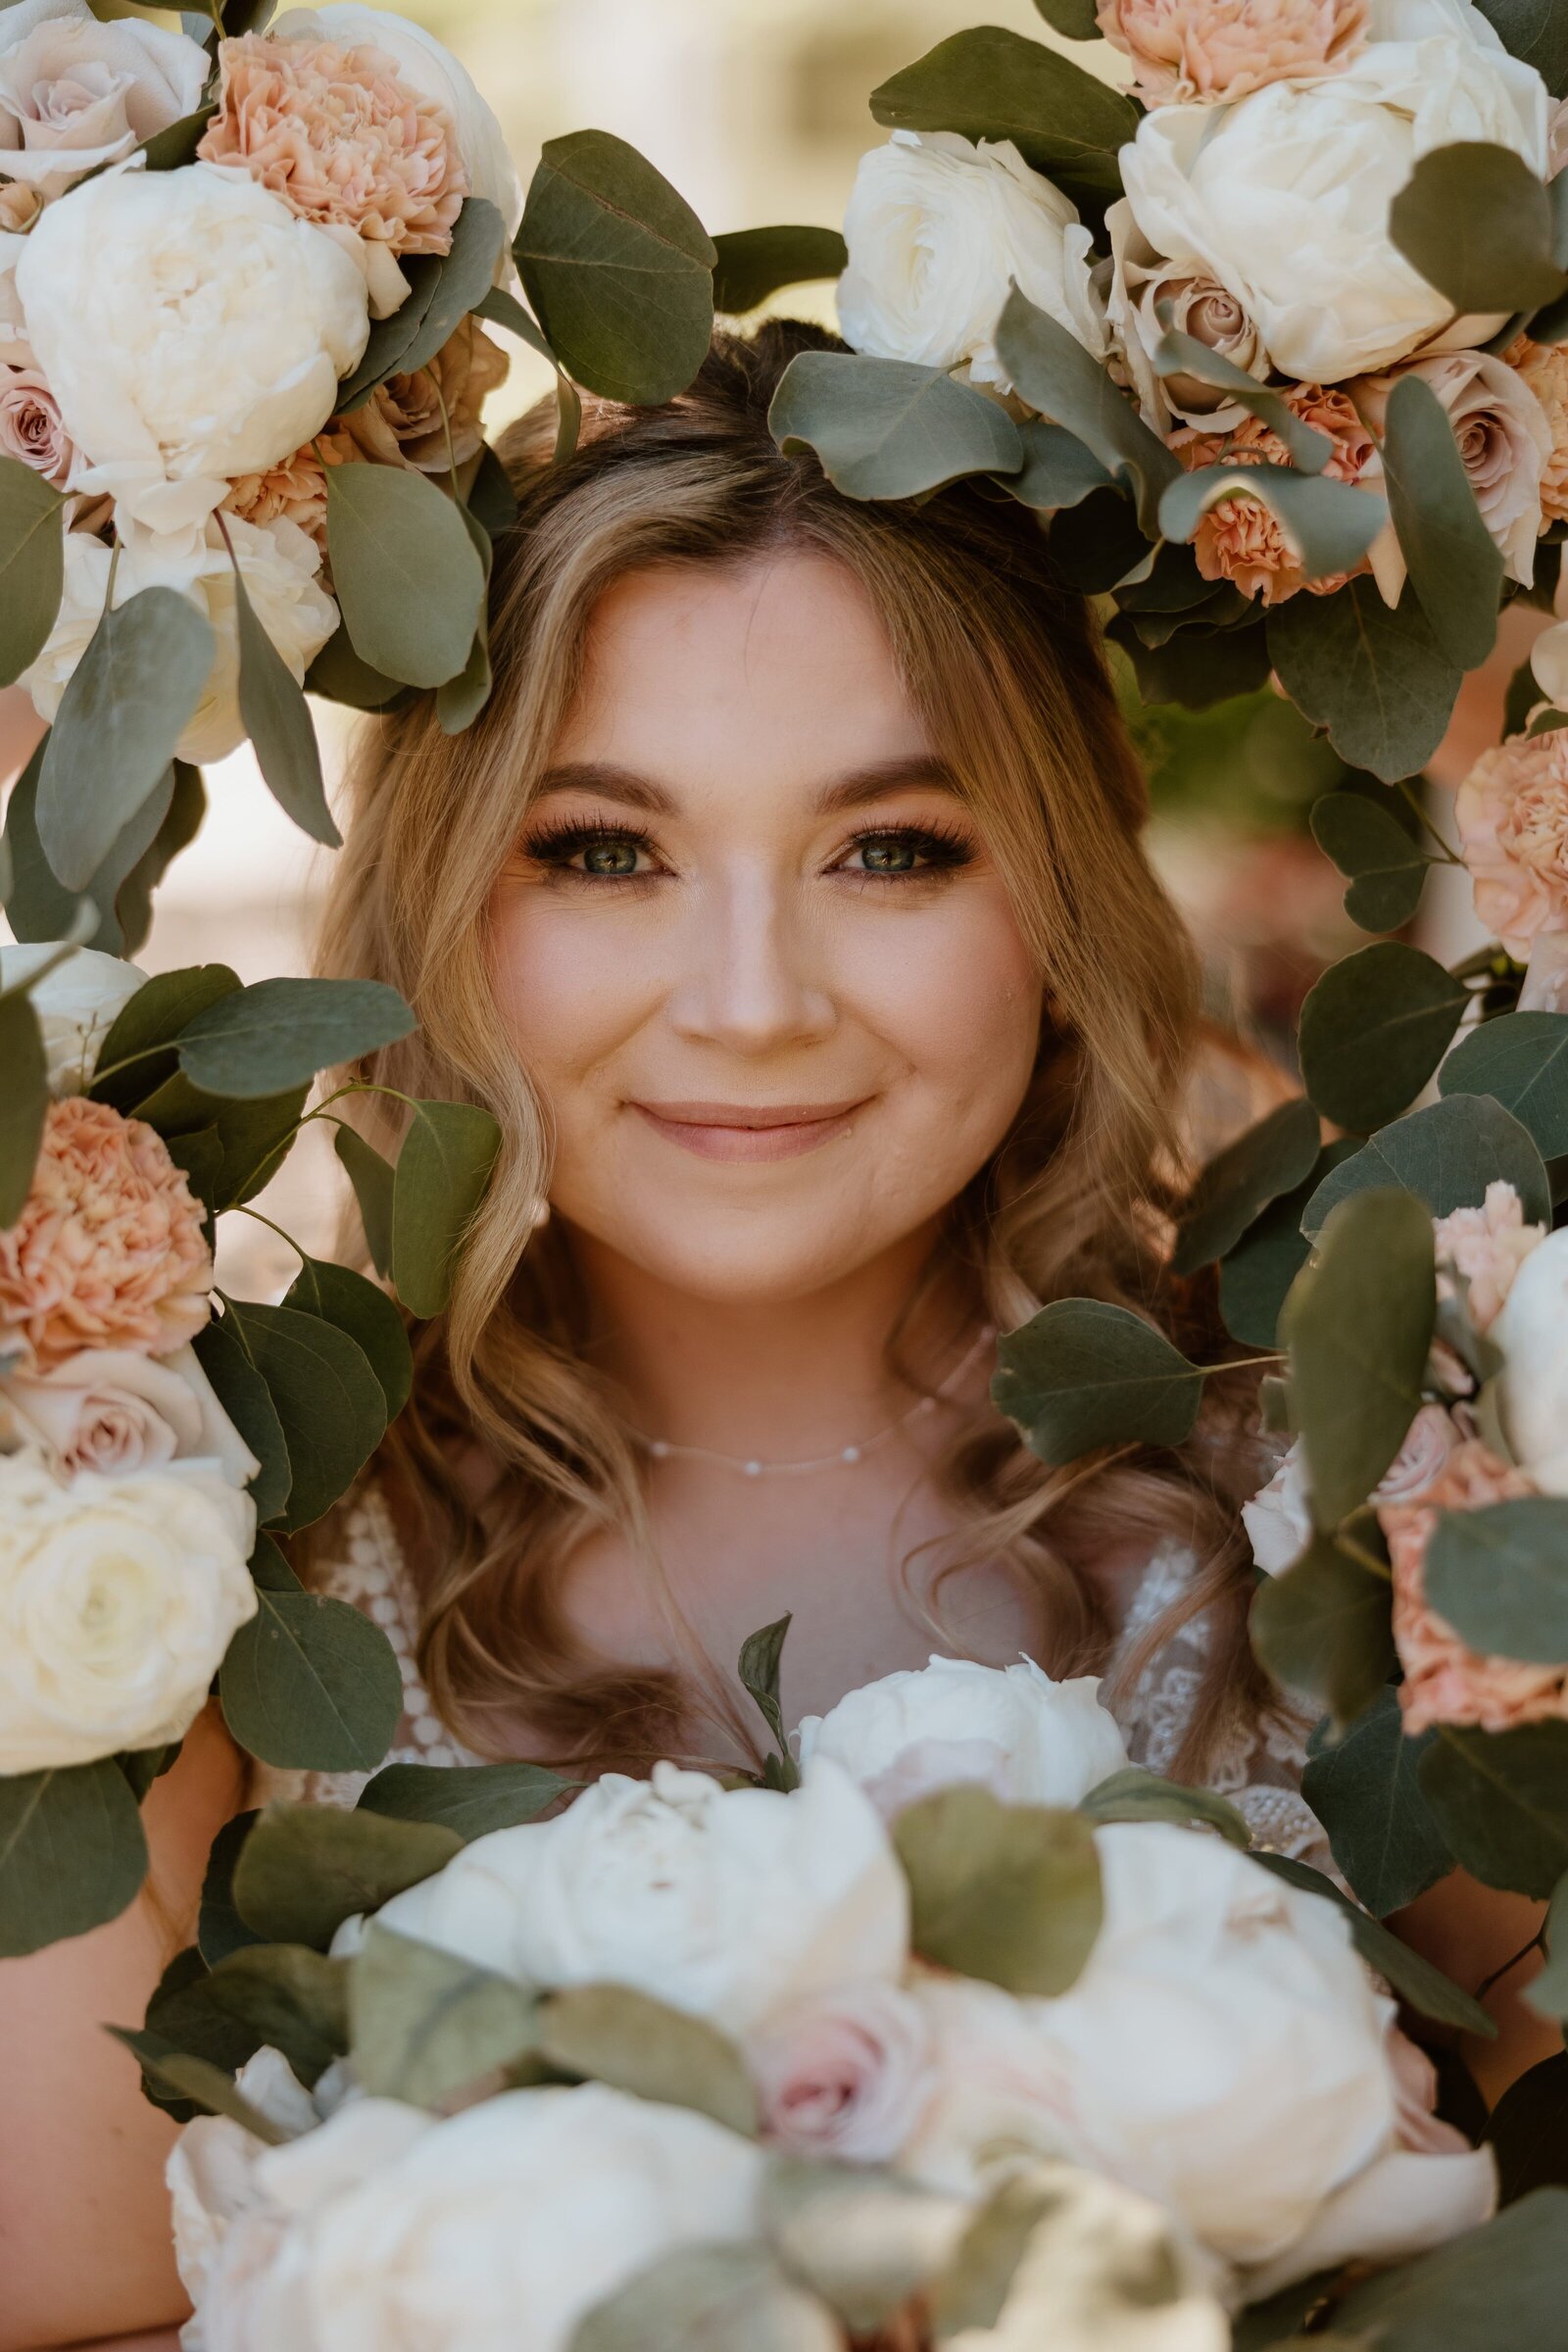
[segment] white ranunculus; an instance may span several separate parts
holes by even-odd
[[[824,1717],[808,1717],[798,1730],[802,1765],[822,1757],[842,1767],[861,1786],[886,1820],[920,1797],[954,1783],[980,1783],[1007,1802],[1069,1807],[1129,1761],[1115,1719],[1100,1701],[1098,1677],[1054,1682],[1027,1658],[1001,1670],[934,1655],[924,1671],[896,1673],[848,1694]]]
[[[0,1421],[7,1405],[18,1421],[22,1442],[42,1453],[57,1476],[67,1479],[85,1469],[117,1478],[179,1459],[216,1461],[228,1484],[244,1488],[261,1467],[220,1403],[189,1343],[161,1359],[128,1349],[87,1348],[43,1372],[0,1369]]]
[[[1547,1494],[1568,1495],[1568,1230],[1549,1235],[1523,1261],[1489,1336],[1503,1350],[1504,1364],[1499,1379],[1499,1399],[1504,1429],[1516,1460],[1539,1489]]]
[[[120,1478],[83,1473],[63,1487],[34,1456],[0,1457],[0,1775],[75,1765],[118,1752],[161,1745],[182,1737],[200,1711],[231,1637],[257,1610],[256,1592],[247,1565],[255,1534],[255,1504],[227,1481],[216,1460],[188,1460]]]
[[[1328,384],[1384,368],[1425,345],[1483,343],[1501,321],[1455,320],[1449,304],[1398,254],[1388,234],[1388,209],[1423,154],[1457,141],[1506,145],[1544,177],[1547,167],[1547,97],[1539,74],[1463,30],[1448,27],[1419,38],[1376,40],[1345,70],[1315,82],[1270,84],[1227,108],[1171,105],[1149,114],[1121,155],[1125,192],[1138,226],[1155,254],[1195,266],[1223,286],[1257,328],[1273,365],[1290,377]],[[1412,5],[1447,18],[1439,0],[1412,0]]]
[[[77,947],[28,992],[41,1026],[49,1090],[56,1097],[86,1091],[100,1047],[121,1010],[143,984],[146,975],[124,959]],[[10,990],[59,954],[63,942],[0,946],[0,990]]]
[[[15,274],[29,343],[57,400],[67,432],[87,465],[76,486],[115,496],[121,516],[162,532],[190,531],[220,503],[232,476],[266,470],[291,455],[328,420],[340,378],[358,364],[370,331],[365,275],[337,244],[245,173],[199,162],[176,171],[111,174],[87,181],[48,207],[28,235]]]
[[[288,9],[269,26],[270,34],[280,39],[318,38],[345,46],[369,45],[388,58],[407,85],[440,103],[450,115],[471,193],[492,202],[504,217],[509,246],[519,225],[524,195],[500,122],[462,64],[432,33],[407,17],[359,4],[361,0],[326,0],[325,6]]]
[[[129,154],[138,143],[199,109],[210,63],[201,45],[183,34],[130,18],[100,22],[84,0],[24,0],[23,5],[0,11],[0,172],[50,199],[83,176]]]
[[[649,1782],[607,1774],[555,1819],[502,1830],[473,1840],[438,1874],[391,1899],[377,1915],[383,1925],[531,1984],[555,1987],[601,1982],[622,1983],[740,2034],[783,2004],[853,1982],[897,1979],[907,1953],[907,1885],[873,1807],[845,1772],[827,1761],[814,1765],[792,1794],[750,1788],[726,1790],[713,1778],[661,1761]]]
[[[1496,2163],[1491,2148],[1485,2145],[1460,2152],[1428,2154],[1397,2148],[1384,2154],[1324,2202],[1300,2238],[1276,2260],[1244,2273],[1240,2284],[1244,2300],[1257,2303],[1304,2278],[1336,2269],[1353,2259],[1381,2265],[1408,2261],[1489,2221],[1497,2202]]]
[[[1011,141],[972,143],[957,133],[894,132],[886,144],[862,156],[843,221],[850,256],[836,297],[843,335],[859,352],[947,369],[966,364],[975,382],[1009,390],[995,345],[995,329],[1013,280],[1028,299],[1066,328],[1098,359],[1107,348],[1102,311],[1090,276],[1092,238],[1069,199],[1048,179],[1028,167]]]

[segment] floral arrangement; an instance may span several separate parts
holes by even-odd
[[[1056,2352],[1224,2352],[1236,2322],[1257,2345],[1284,2340],[1307,2306],[1332,2302],[1336,2340],[1376,2341],[1387,2309],[1410,2347],[1448,2344],[1455,2232],[1506,2336],[1518,2272],[1561,2228],[1562,2191],[1544,2190],[1494,2223],[1495,2159],[1436,2117],[1437,2077],[1372,1969],[1388,1967],[1413,2006],[1470,2024],[1483,2014],[1309,1868],[1249,1849],[1247,1827],[1226,1803],[1132,1768],[1095,1682],[936,1661],[855,1692],[776,1751],[762,1787],[658,1764],[649,1783],[611,1775],[577,1794],[533,1767],[388,1768],[350,1810],[273,1805],[215,1853],[200,1946],[175,1962],[131,2043],[155,2097],[190,2117],[170,2167],[192,2352],[301,2352],[343,2343],[582,2352],[667,2345],[1054,2347]],[[778,1737],[777,1665],[787,1620],[749,1642],[741,1669]]]
[[[221,964],[146,978],[125,961],[69,944],[0,948],[0,1021],[12,1129],[0,1168],[0,1956],[24,1953],[116,1917],[138,1893],[148,1861],[138,1806],[216,1688],[229,1734],[254,1757],[279,1767],[369,1771],[383,1757],[404,1702],[400,1666],[381,1630],[347,1604],[307,1594],[273,1538],[311,1525],[349,1488],[409,1393],[413,1358],[395,1299],[362,1273],[306,1256],[281,1305],[251,1304],[217,1291],[212,1248],[217,1216],[244,1209],[311,1119],[330,1119],[385,1272],[412,1312],[438,1312],[500,1139],[489,1114],[467,1103],[415,1102],[395,1168],[340,1120],[349,1084],[306,1111],[317,1071],[408,1034],[414,1020],[400,996],[379,984],[272,980],[247,989]]]

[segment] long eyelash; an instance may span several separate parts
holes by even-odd
[[[584,850],[603,844],[630,842],[641,852],[655,854],[652,837],[634,825],[597,820],[562,820],[526,834],[520,846],[526,855],[540,863],[564,864]]]
[[[937,819],[918,824],[906,821],[869,827],[853,836],[848,848],[854,850],[888,841],[910,841],[930,858],[927,871],[953,871],[972,861],[975,855],[974,843],[968,834],[957,826]],[[909,876],[867,876],[867,879],[908,880]]]

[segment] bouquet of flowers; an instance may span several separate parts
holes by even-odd
[[[404,1318],[392,1297],[359,1272],[306,1256],[281,1305],[253,1304],[215,1291],[214,1220],[253,1198],[310,1120],[330,1119],[373,1247],[411,1313],[437,1313],[500,1140],[489,1114],[470,1104],[414,1101],[395,1169],[345,1124],[335,1106],[353,1085],[305,1109],[317,1071],[408,1034],[414,1019],[397,992],[377,984],[276,979],[246,988],[221,964],[145,978],[129,963],[67,944],[0,948],[0,1038],[10,1123],[0,1161],[0,1956],[27,1952],[114,1917],[135,1897],[148,1864],[138,1806],[216,1687],[229,1733],[251,1754],[271,1766],[368,1771],[384,1756],[404,1701],[399,1661],[379,1628],[347,1604],[307,1594],[272,1538],[318,1520],[350,1486],[407,1396],[413,1370]]]
[[[1308,2306],[1334,2295],[1336,2339],[1449,2346],[1459,2230],[1470,2298],[1484,2292],[1502,2340],[1562,2266],[1562,2191],[1543,2190],[1494,2224],[1494,2161],[1435,2117],[1436,2078],[1366,1963],[1389,1970],[1414,2004],[1460,2023],[1481,2013],[1313,1871],[1259,1852],[1225,1803],[1131,1768],[1096,1684],[939,1661],[857,1691],[779,1747],[760,1787],[659,1764],[650,1783],[610,1775],[541,1819],[569,1790],[535,1767],[388,1768],[351,1810],[274,1805],[215,1851],[199,1946],[174,1963],[132,2044],[155,2096],[190,2116],[170,2167],[193,2352],[398,2343],[412,2352],[638,2352],[663,2346],[1053,2346],[1055,2352],[1223,2352],[1242,2305],[1248,2343],[1284,2341]],[[779,1739],[776,1673],[786,1620],[749,1642],[741,1669]],[[1348,2261],[1403,2264],[1373,2280],[1338,2276]]]

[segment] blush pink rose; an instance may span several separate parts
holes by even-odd
[[[1381,1504],[1378,1512],[1392,1563],[1394,1639],[1404,1676],[1398,1691],[1405,1733],[1413,1737],[1437,1724],[1458,1724],[1497,1733],[1534,1722],[1568,1718],[1568,1674],[1563,1670],[1486,1656],[1473,1651],[1426,1600],[1425,1556],[1442,1511],[1477,1509],[1536,1493],[1531,1481],[1476,1439],[1456,1446],[1444,1472],[1419,1502]]]
[[[209,1321],[213,1264],[203,1228],[203,1211],[163,1141],[150,1126],[78,1095],[50,1104],[31,1189],[16,1225],[0,1234],[0,1331],[24,1342],[37,1370],[46,1371],[86,1348],[124,1348],[155,1355],[172,1351],[194,1337]]]
[[[42,373],[35,368],[0,364],[0,455],[22,462],[57,485],[65,484],[76,455],[64,427],[59,407]]]
[[[1305,589],[1318,596],[1336,593],[1351,575],[1344,572],[1313,581],[1306,577],[1298,551],[1263,501],[1235,492],[1220,499],[1202,517],[1193,543],[1199,569],[1206,580],[1228,580],[1244,594],[1271,607]],[[1325,468],[1325,478],[1353,485],[1381,471],[1374,440],[1347,394],[1315,385],[1296,385],[1283,394],[1292,412],[1335,442],[1335,453]],[[1234,431],[1224,435],[1185,428],[1170,436],[1170,443],[1189,471],[1215,466],[1292,465],[1289,453],[1276,434],[1255,417],[1248,416]]]
[[[1526,961],[1537,935],[1568,931],[1568,729],[1531,737],[1517,737],[1484,755],[1456,792],[1455,813],[1463,858],[1471,874],[1476,913],[1515,958]]]
[[[1148,107],[1199,101],[1233,101],[1275,80],[1325,74],[1347,67],[1366,43],[1369,18],[1368,0],[1100,0],[1096,18],[1102,35],[1135,62],[1137,94]]]
[[[1440,1297],[1453,1298],[1455,1288],[1446,1268],[1466,1281],[1469,1315],[1477,1331],[1484,1334],[1491,1328],[1510,1291],[1520,1265],[1546,1237],[1544,1224],[1525,1224],[1520,1199],[1513,1185],[1498,1179],[1488,1186],[1483,1208],[1463,1207],[1434,1222]]]
[[[764,2131],[772,2140],[796,2154],[855,2163],[890,2162],[910,2136],[935,2083],[929,2025],[920,2005],[906,1992],[887,1983],[868,1982],[793,2005],[775,2014],[748,2045],[748,2061],[760,2095]]]

